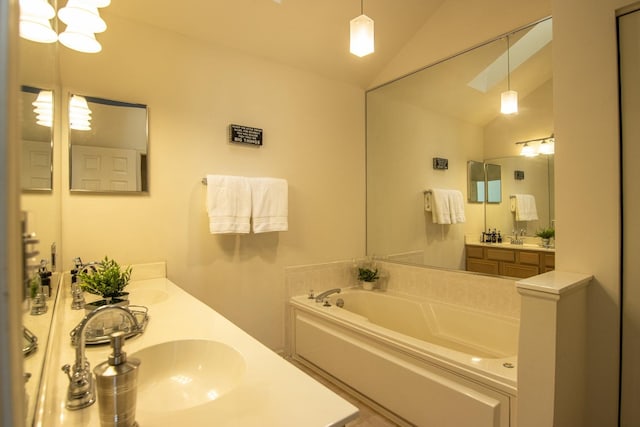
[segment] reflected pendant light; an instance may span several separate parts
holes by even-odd
[[[52,43],[58,40],[57,35],[51,25],[50,21],[55,15],[55,9],[45,0],[20,0],[20,10],[19,33],[22,38],[33,41],[43,43]]]
[[[374,21],[363,13],[363,0],[361,0],[361,15],[355,18],[350,21],[350,52],[359,57],[365,56],[374,52]]]
[[[90,130],[91,111],[88,106],[86,99],[82,96],[77,95],[73,95],[70,100],[69,107],[69,120],[70,128],[74,130]]]
[[[552,135],[551,137],[546,139],[542,140],[538,150],[539,154],[549,155],[554,154],[555,150],[555,140]]]
[[[36,99],[32,104],[35,108],[33,109],[36,114],[36,120],[37,124],[48,127],[52,127],[53,119],[53,92],[49,90],[41,90],[38,95]]]
[[[524,143],[524,144],[521,150],[520,155],[527,157],[534,157],[538,155],[534,147],[533,147],[527,144],[529,143]]]
[[[58,11],[58,16],[61,21],[67,25],[66,29],[59,37],[61,43],[69,48],[80,52],[89,53],[95,53],[101,51],[101,46],[95,37],[95,33],[104,32],[107,27],[105,22],[100,16],[98,10],[98,6],[110,4],[105,0],[68,0],[67,5]]]
[[[501,93],[501,113],[506,115],[518,113],[518,95],[516,91],[510,89],[510,53],[509,36],[507,36],[507,70],[508,90]]]

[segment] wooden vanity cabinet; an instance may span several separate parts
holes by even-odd
[[[482,246],[470,245],[466,245],[466,270],[475,272],[508,276],[512,277],[523,278],[529,277],[549,271],[553,270],[555,266],[555,254],[551,252],[530,250],[516,248],[494,247],[488,245]]]

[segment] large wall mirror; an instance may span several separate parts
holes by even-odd
[[[124,192],[141,193],[148,192],[147,167],[148,159],[147,109],[146,105],[72,94],[69,99],[69,129],[70,181],[70,189],[75,192]]]
[[[21,89],[20,99],[21,109],[21,187],[23,191],[52,191],[53,179],[53,135],[52,131],[54,108],[54,91],[49,88],[40,88],[23,85]]]
[[[520,230],[532,237],[538,229],[553,225],[553,154],[527,158],[519,156],[523,142],[553,135],[552,76],[552,25],[549,17],[367,92],[367,147],[366,154],[367,176],[367,254],[395,261],[464,270],[464,238],[479,239],[483,230],[496,228],[507,236],[513,230]],[[424,208],[423,192],[432,188],[459,189],[465,196],[465,224],[435,225]],[[510,208],[511,196],[520,193],[534,194],[540,219],[517,223]],[[505,115],[500,112],[501,93],[509,88],[518,92],[519,110],[517,114]],[[448,169],[434,169],[432,158],[448,158]]]
[[[27,219],[27,232],[34,232],[39,241],[37,248],[40,252],[39,258],[48,261],[47,269],[51,269],[50,254],[52,248],[59,247],[61,234],[60,161],[59,130],[60,116],[57,112],[59,103],[60,85],[57,62],[57,43],[46,44],[19,38],[20,61],[18,78],[20,93],[19,104],[20,108],[21,186],[22,192],[19,204]],[[23,330],[25,338],[35,336],[37,343],[37,348],[24,348],[24,371],[31,376],[25,385],[25,392],[28,397],[25,425],[31,426],[35,410],[53,312],[55,308],[55,285],[52,295],[46,302],[47,310],[40,309],[34,314],[28,309],[23,311]]]

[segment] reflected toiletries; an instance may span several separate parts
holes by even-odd
[[[136,359],[127,359],[126,353],[122,349],[125,337],[125,333],[121,331],[112,333],[110,337],[113,352],[106,361],[93,368],[96,379],[100,423],[102,427],[128,427],[137,426],[135,415],[137,392],[137,378],[140,361]]]

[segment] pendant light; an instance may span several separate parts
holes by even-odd
[[[555,140],[553,134],[550,137],[543,140],[541,142],[538,150],[539,154],[550,155],[550,154],[554,154],[555,150]]]
[[[521,150],[520,155],[527,157],[534,157],[538,155],[538,154],[534,148],[526,143],[525,142]]]
[[[83,131],[90,130],[91,111],[89,108],[85,97],[77,95],[72,95],[69,104],[69,120],[70,128],[74,130],[81,130]]]
[[[45,0],[19,0],[20,10],[19,33],[22,38],[33,41],[43,43],[52,43],[58,40],[57,35],[53,29],[50,21],[55,15],[55,9]]]
[[[107,27],[105,22],[100,16],[98,10],[98,4],[107,4],[109,3],[102,0],[98,3],[97,0],[68,0],[67,5],[58,11],[58,16],[61,21],[67,25],[66,29],[59,37],[61,43],[66,46],[74,50],[86,53],[96,53],[101,51],[102,47],[95,37],[95,33],[104,32]]]
[[[53,119],[53,92],[50,90],[41,90],[38,94],[37,99],[31,104],[35,107],[34,111],[36,114],[36,120],[37,124],[48,127],[52,127]]]
[[[374,21],[363,13],[363,0],[361,0],[361,15],[355,18],[350,21],[350,52],[359,57],[365,56],[374,52]]]
[[[510,89],[510,52],[509,37],[507,34],[507,72],[508,90],[501,93],[501,113],[507,115],[514,114],[518,112],[518,95],[516,91]]]

